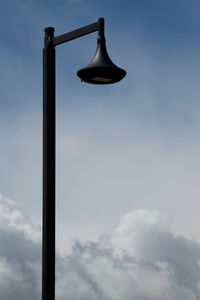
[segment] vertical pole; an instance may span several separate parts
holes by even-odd
[[[42,258],[42,300],[55,300],[55,48],[53,44],[54,28],[49,27],[45,29],[45,42],[43,52],[43,213]]]
[[[98,21],[98,35],[102,37],[104,37],[105,25],[105,23],[104,18],[99,18]]]
[[[104,33],[105,31],[105,25],[104,18],[99,18],[98,21],[98,35],[97,42],[98,46],[99,44],[104,46],[105,51],[106,50],[106,54],[104,55],[109,55],[107,54],[107,50],[105,49],[105,44],[106,42]]]

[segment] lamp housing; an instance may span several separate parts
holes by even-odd
[[[110,84],[118,82],[126,76],[126,71],[120,68],[113,63],[109,56],[106,48],[106,44],[104,34],[104,19],[100,17],[99,22],[99,33],[97,41],[97,47],[96,52],[91,62],[84,68],[80,69],[77,73],[78,76],[81,80],[82,81],[93,84]]]

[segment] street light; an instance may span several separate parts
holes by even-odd
[[[88,34],[98,31],[97,48],[96,53],[92,61],[84,68],[78,71],[77,74],[82,81],[94,84],[111,84],[119,81],[127,74],[124,70],[116,66],[111,60],[108,55],[105,44],[104,29],[104,18],[99,18],[98,22],[80,28],[56,37],[54,35],[54,28],[50,27],[45,28],[45,33],[43,55],[43,211],[42,256],[42,300],[55,300],[55,136],[56,138],[55,129],[55,90],[55,47],[61,44]]]

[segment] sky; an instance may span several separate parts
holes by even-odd
[[[75,72],[90,62],[96,50],[96,32],[57,47],[56,52],[57,104],[56,175],[56,244],[57,250],[56,267],[56,294],[58,300],[89,299],[99,300],[128,299],[148,300],[175,299],[200,300],[200,223],[199,219],[200,137],[200,84],[200,38],[200,3],[196,0],[100,0],[8,0],[1,3],[0,16],[1,35],[0,54],[1,67],[0,94],[0,134],[1,140],[0,171],[0,294],[4,300],[27,299],[27,293],[31,300],[41,299],[41,242],[42,210],[42,55],[44,27],[55,27],[55,35],[59,35],[97,21],[99,17],[105,17],[105,30],[108,52],[114,63],[127,71],[127,76],[117,84],[105,86],[89,85],[80,81]]]

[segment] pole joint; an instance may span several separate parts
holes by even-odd
[[[54,47],[54,35],[55,29],[52,27],[47,27],[43,30],[45,31],[44,44],[44,48],[50,48]]]
[[[104,36],[105,29],[105,25],[104,18],[99,18],[98,21],[98,33],[97,44],[105,44],[105,34]]]

